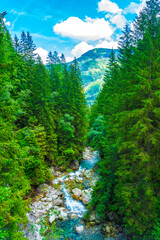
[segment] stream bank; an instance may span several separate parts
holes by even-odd
[[[90,148],[86,148],[80,166],[77,166],[77,161],[75,168],[79,170],[66,172],[55,171],[54,168],[49,169],[54,178],[52,185],[42,184],[37,190],[38,194],[30,206],[31,210],[27,215],[29,222],[25,230],[23,228],[24,236],[30,240],[54,239],[69,240],[90,240],[88,239],[97,240],[113,240],[115,239],[120,240],[124,239],[123,229],[113,223],[114,217],[110,214],[112,224],[102,222],[95,213],[91,213],[89,223],[85,224],[83,217],[86,211],[86,206],[90,203],[91,197],[92,189],[96,182],[98,177],[94,171],[94,164],[99,161],[98,152],[93,150],[92,152]]]

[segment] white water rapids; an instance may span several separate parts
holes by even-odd
[[[72,214],[76,214],[79,217],[83,217],[83,216],[86,211],[85,206],[79,201],[73,199],[68,191],[64,186],[62,189],[62,190],[64,194],[65,204],[67,209],[69,209]]]

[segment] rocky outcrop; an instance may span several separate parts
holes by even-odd
[[[38,239],[38,240],[42,239],[39,233],[40,229],[41,228],[39,224],[42,218],[43,220],[49,213],[49,218],[48,220],[50,224],[60,217],[64,219],[66,219],[68,214],[64,214],[61,208],[64,204],[63,197],[63,192],[54,188],[53,187],[46,184],[42,184],[38,189],[37,192],[39,193],[36,198],[34,202],[29,206],[31,210],[27,215],[29,222],[26,229],[24,231],[24,237],[31,239]],[[31,225],[34,227],[31,231],[30,229]]]

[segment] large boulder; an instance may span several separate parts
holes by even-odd
[[[87,196],[83,196],[82,199],[82,201],[85,206],[89,204],[90,200]]]
[[[66,211],[61,210],[60,213],[61,214],[57,217],[62,220],[67,220],[68,219],[68,215]]]
[[[72,189],[72,193],[74,193],[72,195],[74,199],[79,200],[82,195],[82,193],[81,189],[75,188],[76,189]]]
[[[84,205],[88,205],[90,201],[91,197],[91,195],[89,191],[87,192],[83,191],[82,194],[82,201]]]
[[[80,225],[75,227],[75,231],[80,234],[82,231],[83,233],[84,227],[83,225]]]

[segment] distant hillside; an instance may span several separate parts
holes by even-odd
[[[88,52],[85,53],[80,57],[76,60],[78,61],[81,72],[84,85],[86,98],[89,105],[93,105],[92,104],[97,96],[103,81],[103,77],[105,72],[106,65],[108,62],[108,58],[111,52],[111,49],[99,48],[88,51]],[[118,51],[116,50],[115,50],[116,52]]]

